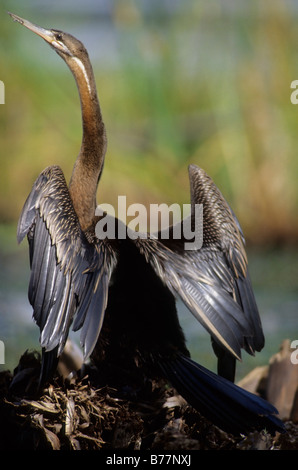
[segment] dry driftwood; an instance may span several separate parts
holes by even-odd
[[[298,364],[293,363],[292,356],[293,351],[289,340],[285,340],[282,344],[279,352],[272,357],[269,364],[267,384],[267,399],[278,409],[281,419],[293,419],[298,414],[297,403],[297,399],[295,400],[298,388]]]
[[[274,355],[271,358],[268,365],[256,368],[248,374],[245,378],[240,381],[238,385],[253,393],[259,394],[263,396],[278,409],[280,418],[284,420],[290,420],[298,424],[298,364],[295,364],[292,359],[293,350],[289,340],[284,340],[281,345],[280,350]]]

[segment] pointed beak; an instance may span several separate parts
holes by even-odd
[[[38,35],[44,39],[45,41],[54,46],[55,38],[55,37],[52,31],[43,28],[30,22],[29,21],[18,16],[12,13],[8,12],[8,13],[13,19],[15,21],[19,23]]]

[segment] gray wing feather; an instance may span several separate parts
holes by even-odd
[[[40,343],[47,352],[58,346],[58,355],[63,350],[71,324],[75,317],[74,329],[81,329],[81,342],[86,358],[90,355],[98,337],[103,322],[107,299],[109,281],[115,262],[114,256],[103,241],[96,241],[90,243],[81,229],[79,222],[75,213],[64,177],[60,168],[55,165],[44,170],[36,181],[28,197],[19,220],[17,236],[19,243],[27,235],[29,243],[31,273],[28,294],[29,300],[33,308],[33,317],[40,329]]]
[[[264,339],[259,314],[252,289],[247,267],[247,261],[243,234],[235,215],[214,183],[202,169],[192,165],[189,169],[192,207],[196,204],[203,204],[203,246],[198,250],[184,250],[184,240],[161,240],[158,235],[153,239],[137,239],[135,243],[163,281],[176,297],[180,297],[187,307],[202,324],[217,342],[239,359],[242,347],[252,354],[263,347]]]

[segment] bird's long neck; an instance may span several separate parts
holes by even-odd
[[[85,230],[90,226],[95,215],[96,203],[96,195],[97,187],[103,166],[107,143],[105,128],[102,117],[97,94],[95,81],[91,65],[88,57],[83,61],[77,58],[71,58],[69,65],[74,76],[78,87],[80,98],[82,114],[83,135],[81,149],[74,166],[69,188],[74,207],[79,219],[82,229]]]

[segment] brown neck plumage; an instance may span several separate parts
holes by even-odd
[[[103,167],[107,143],[105,128],[102,118],[98,99],[93,71],[87,53],[83,60],[72,57],[68,64],[75,78],[77,85],[80,97],[82,115],[83,135],[81,149],[74,166],[69,188],[74,207],[79,219],[82,229],[85,230],[90,226],[95,215],[97,186]]]

